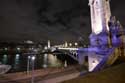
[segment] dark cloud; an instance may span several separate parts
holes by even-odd
[[[117,0],[119,1],[115,0],[111,0],[110,4],[111,2],[111,7],[112,15],[117,17],[115,18],[120,21],[120,22],[123,26],[124,28],[125,26],[125,10],[124,12],[125,4],[125,0]]]
[[[0,0],[0,39],[3,40],[12,40],[16,41],[21,40],[26,40],[28,39],[38,41],[44,41],[49,39],[55,42],[69,41],[73,40],[74,41],[78,40],[79,38],[83,38],[85,41],[86,42],[88,41],[88,37],[91,31],[89,8],[88,4],[88,0]],[[119,11],[122,10],[123,10],[124,4],[123,5],[124,1],[123,0],[119,0],[120,2],[119,3],[113,0],[111,2],[112,5],[111,6],[113,10],[113,15],[117,15],[121,22],[124,19],[121,17],[125,17],[124,15],[125,15],[123,11]]]

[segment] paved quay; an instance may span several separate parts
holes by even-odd
[[[109,67],[100,71],[96,72],[89,73],[86,75],[81,76],[67,81],[61,82],[62,83],[125,83],[125,62],[123,63],[112,66]]]
[[[34,77],[34,79],[35,83],[51,83],[49,82],[54,83],[60,82],[62,81],[71,79],[79,76],[80,74],[76,67],[74,66],[69,66],[71,67],[63,68],[65,67],[57,68],[50,68],[35,70],[33,75]],[[0,76],[0,83],[31,83],[32,72],[30,71],[27,75],[27,72],[22,72],[12,73],[1,75]]]

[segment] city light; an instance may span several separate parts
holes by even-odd
[[[33,62],[35,60],[35,56],[32,56],[31,60],[32,58]]]
[[[21,48],[17,47],[17,49],[19,52]]]
[[[3,49],[7,51],[8,49],[9,48],[5,48]]]
[[[79,43],[75,42],[75,46],[78,46],[78,44]]]
[[[77,82],[79,78],[85,80],[79,83],[84,83],[90,81],[94,83],[97,83],[92,81],[100,78],[101,76],[96,76],[97,74],[100,75],[102,74],[102,79],[99,82],[107,81],[106,78],[109,78],[109,82],[113,80],[110,78],[114,77],[113,82],[117,82],[117,77],[124,79],[123,73],[125,69],[123,69],[125,64],[125,28],[121,26],[119,22],[115,17],[111,15],[110,4],[110,0],[80,0],[82,1],[76,0],[33,0],[35,1],[30,0],[26,1],[26,0],[21,1],[13,0],[14,1],[6,0],[7,1],[1,0],[1,4],[2,12],[0,17],[1,27],[1,31],[3,31],[0,36],[0,83],[7,83],[11,82],[24,83],[58,83],[65,82],[68,80],[73,80],[74,83],[78,83]],[[119,15],[124,15],[125,10],[121,14],[115,10],[122,8],[122,4],[121,7],[119,5],[122,3],[116,0],[118,3],[116,4],[118,8],[114,8],[114,14],[118,15],[120,19],[118,20],[125,20]],[[118,67],[118,73],[113,76],[113,75]],[[89,2],[90,10],[86,3]],[[118,82],[123,82],[125,81],[119,80]],[[105,75],[109,72],[109,76]],[[5,72],[1,74],[2,71],[6,71]],[[113,0],[113,3],[117,3]],[[112,7],[116,5],[112,4]],[[89,80],[91,78],[94,80]],[[90,76],[85,75],[89,74]],[[89,29],[91,26],[91,30]],[[104,71],[101,70],[104,69]]]
[[[70,48],[72,45],[72,43],[69,43]]]

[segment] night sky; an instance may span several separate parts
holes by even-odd
[[[64,41],[75,41],[82,40],[86,43],[88,41],[88,37],[91,32],[90,17],[89,11],[88,0],[0,0],[0,41],[21,41],[25,40],[42,41],[50,40],[57,43],[61,43]],[[118,20],[120,20],[120,21],[124,28],[125,26],[125,4],[125,0],[111,0],[111,5],[112,15],[115,15]]]

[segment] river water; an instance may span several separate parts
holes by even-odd
[[[68,56],[68,58],[63,55],[57,56],[58,55],[46,54],[42,54],[40,55],[35,55],[34,66],[35,69],[39,69],[51,67],[61,67],[68,64],[74,64],[74,61],[70,58]],[[12,66],[11,70],[8,72],[14,72],[27,71],[27,69],[31,70],[33,65],[32,63],[32,59],[30,58],[33,57],[29,55],[25,55],[19,54],[12,55],[2,54],[4,55],[0,55],[0,62],[2,62],[4,64],[8,64]]]

